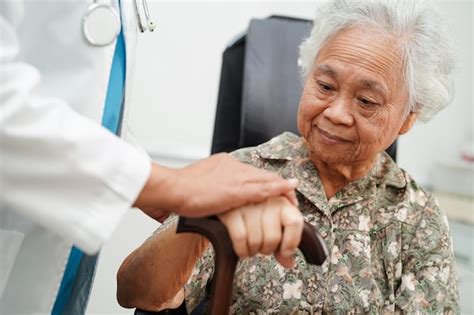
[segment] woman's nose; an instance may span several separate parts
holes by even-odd
[[[354,121],[350,107],[350,100],[341,97],[336,99],[328,105],[328,107],[323,111],[324,115],[328,119],[334,124],[339,125],[344,125],[351,126]]]

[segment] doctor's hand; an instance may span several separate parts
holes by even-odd
[[[155,219],[161,218],[165,213],[174,212],[181,215],[191,217],[198,217],[221,213],[251,203],[256,203],[264,201],[271,197],[284,196],[295,206],[297,202],[294,190],[297,184],[297,180],[285,180],[276,174],[239,162],[227,154],[221,153],[195,163],[181,169],[171,169],[153,163],[150,177],[138,197],[134,205]]]
[[[251,257],[258,253],[266,255],[274,254],[277,261],[283,266],[290,269],[294,264],[293,255],[301,240],[304,224],[303,217],[299,209],[289,202],[287,198],[281,197],[274,197],[263,202],[247,205],[217,216],[226,225],[233,245],[234,250],[240,258]]]

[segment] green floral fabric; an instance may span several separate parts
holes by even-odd
[[[311,161],[301,138],[291,133],[285,133],[258,147],[242,149],[233,153],[235,158],[260,168],[275,172],[286,178],[296,178],[300,181],[297,190],[300,209],[306,221],[315,226],[325,240],[331,254],[322,266],[314,266],[306,263],[301,253],[297,252],[296,265],[293,269],[283,269],[273,257],[259,256],[239,261],[233,285],[232,314],[357,314],[361,313],[376,314],[406,313],[411,314],[459,314],[457,280],[454,265],[454,260],[447,219],[432,196],[417,185],[413,179],[396,165],[386,153],[379,154],[372,170],[364,177],[349,184],[331,198],[327,199],[316,169]],[[214,253],[211,245],[195,266],[191,277],[185,286],[187,308],[190,312],[207,294],[206,287],[213,275],[214,263]]]

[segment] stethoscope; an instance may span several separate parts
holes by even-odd
[[[111,0],[94,0],[92,4],[89,5],[83,19],[83,34],[88,43],[95,46],[105,46],[111,44],[116,39],[120,32],[121,27],[120,16],[115,7],[111,4]],[[139,29],[143,34],[146,30],[153,32],[156,26],[150,17],[147,0],[134,0],[134,4],[135,14]],[[143,23],[142,18],[141,11],[143,11],[145,18],[145,23]],[[141,7],[140,9],[139,2],[141,2]]]

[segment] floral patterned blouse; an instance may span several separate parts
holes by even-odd
[[[330,255],[322,266],[314,266],[306,263],[301,253],[297,253],[295,268],[283,269],[272,256],[258,256],[240,261],[237,267],[233,285],[232,314],[392,314],[396,313],[417,314],[459,314],[458,289],[451,239],[447,219],[430,193],[423,190],[405,171],[401,170],[385,152],[379,154],[372,170],[364,177],[352,182],[328,200],[317,172],[300,137],[290,133],[285,133],[258,147],[241,149],[232,154],[235,158],[260,168],[275,172],[286,178],[297,178],[299,182],[297,193],[300,209],[306,221],[315,226],[327,243]],[[191,277],[185,286],[185,300],[189,313],[208,293],[208,282],[213,277],[214,261],[214,249],[210,246],[196,264]]]

